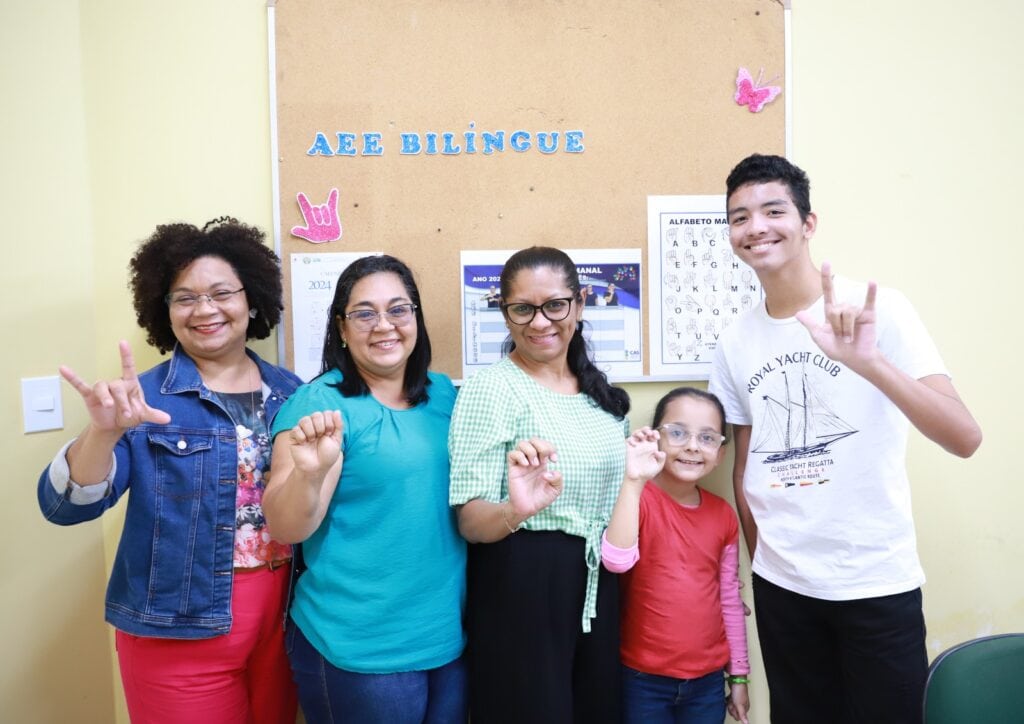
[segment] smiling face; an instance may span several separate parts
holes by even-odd
[[[335,318],[342,338],[348,346],[353,360],[360,373],[368,382],[375,378],[401,379],[404,375],[406,364],[416,343],[418,330],[415,313],[403,327],[392,324],[383,313],[397,306],[412,303],[409,293],[399,276],[391,272],[379,272],[365,276],[353,285],[345,311],[345,315],[362,309],[379,313],[375,325],[369,330],[360,329],[353,321],[341,316]]]
[[[803,264],[809,262],[808,241],[813,237],[816,226],[816,216],[811,212],[803,221],[787,187],[783,182],[773,181],[766,183],[752,183],[738,187],[729,198],[727,214],[732,248],[739,257],[759,274],[771,274],[781,271],[791,264]]]
[[[249,322],[249,305],[244,291],[219,302],[215,302],[203,296],[192,306],[187,307],[170,302],[169,309],[172,331],[184,351],[195,360],[224,360],[233,355],[244,354]],[[212,295],[218,292],[239,290],[243,285],[233,267],[221,257],[205,256],[197,258],[175,277],[168,292],[173,297],[181,295]]]
[[[666,454],[666,462],[658,478],[667,482],[693,484],[710,473],[721,461],[725,453],[724,446],[712,451],[703,448],[698,444],[697,435],[690,434],[684,443],[678,446],[670,445],[667,434],[661,433],[659,446]],[[692,433],[707,432],[722,434],[723,422],[718,408],[709,400],[686,396],[678,396],[667,403],[660,424],[674,424]]]
[[[531,321],[524,325],[507,322],[515,347],[515,351],[525,362],[535,364],[565,364],[569,343],[582,316],[582,309],[577,299],[572,299],[567,317],[560,321],[550,321],[539,309]],[[504,300],[506,305],[521,303],[540,305],[554,299],[573,297],[573,293],[561,271],[545,266],[521,269],[509,283],[509,293]]]

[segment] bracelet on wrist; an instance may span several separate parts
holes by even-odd
[[[749,678],[745,675],[729,675],[725,678],[730,685],[737,684],[749,684]]]
[[[505,526],[508,530],[510,534],[515,533],[523,527],[523,523],[521,521],[515,528],[510,524],[507,515],[507,509],[510,504],[506,505],[507,501],[506,501],[501,504],[502,518]]]

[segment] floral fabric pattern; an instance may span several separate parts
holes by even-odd
[[[272,540],[266,529],[266,522],[262,508],[262,498],[266,477],[269,473],[271,445],[263,407],[261,393],[218,393],[218,397],[236,424],[236,434],[238,450],[234,555],[234,567],[239,568],[252,568],[291,557],[291,546]]]

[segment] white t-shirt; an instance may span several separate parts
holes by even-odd
[[[722,400],[729,423],[753,426],[743,482],[745,496],[759,531],[752,569],[772,583],[801,594],[828,600],[849,600],[901,593],[919,587],[925,580],[917,553],[905,459],[909,421],[887,397],[856,373],[825,356],[796,318],[774,319],[768,316],[763,302],[722,331],[708,388]],[[877,306],[878,347],[889,361],[915,379],[935,374],[947,374],[938,351],[909,301],[896,290],[878,289]],[[835,279],[836,298],[862,305],[866,285]],[[822,298],[808,309],[816,319],[824,319]]]

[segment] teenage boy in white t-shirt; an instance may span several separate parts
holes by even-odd
[[[925,581],[917,554],[905,460],[906,442],[910,424],[951,453],[968,458],[981,444],[981,430],[958,395],[925,328],[906,298],[896,291],[834,278],[826,262],[819,271],[811,260],[808,243],[817,229],[805,173],[782,157],[753,155],[738,163],[727,179],[727,210],[732,250],[758,274],[766,299],[727,328],[720,338],[708,389],[721,399],[735,431],[734,487],[737,506],[752,563],[755,610],[774,723],[919,722],[927,662],[920,586]]]

